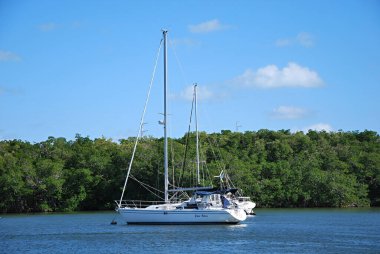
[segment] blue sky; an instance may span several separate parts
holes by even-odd
[[[0,139],[18,139],[36,142],[45,140],[50,136],[73,139],[76,133],[93,138],[104,137],[116,140],[136,135],[161,36],[161,28],[169,29],[169,125],[171,136],[182,137],[187,129],[191,104],[191,84],[197,82],[199,87],[199,128],[210,133],[226,129],[244,131],[256,131],[260,129],[303,131],[310,129],[333,131],[380,130],[380,107],[379,103],[380,85],[380,2],[372,0],[364,1],[128,1],[10,1],[2,0],[0,7]],[[157,123],[162,117],[162,61],[160,59],[144,126],[145,134],[157,137],[162,136],[162,127]]]

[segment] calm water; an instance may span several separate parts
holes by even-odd
[[[1,215],[0,224],[0,253],[131,253],[198,253],[202,251],[207,251],[211,253],[244,253],[248,252],[261,253],[380,253],[380,209],[256,209],[257,215],[238,225],[157,226],[130,226],[123,223],[121,218],[116,214],[117,225],[109,225],[116,213],[109,212],[62,214],[16,215]]]

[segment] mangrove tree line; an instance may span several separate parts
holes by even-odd
[[[319,132],[313,131],[292,133],[288,130],[273,131],[267,130],[260,130],[256,132],[249,131],[244,133],[227,131],[212,134],[200,133],[202,167],[207,167],[211,181],[214,185],[218,184],[213,176],[218,175],[222,169],[227,171],[234,185],[241,189],[244,195],[250,196],[261,207],[336,207],[359,206],[380,206],[380,144],[379,136],[375,131],[333,132]],[[117,142],[104,138],[92,139],[78,135],[72,140],[50,137],[46,141],[35,143],[18,140],[0,140],[0,212],[20,212],[65,211],[111,209],[115,207],[113,200],[120,198],[121,192],[132,151],[135,138],[124,139]],[[152,186],[159,188],[163,188],[163,138],[143,137],[138,147],[132,173],[134,177]],[[187,135],[182,138],[170,139],[170,168],[186,182],[193,173],[195,150],[190,141],[186,149]],[[152,193],[148,192],[135,181],[130,180],[125,198],[132,199],[153,198]],[[189,133],[191,138],[195,133]],[[183,158],[186,150],[186,160]]]

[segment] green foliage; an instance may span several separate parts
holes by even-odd
[[[213,176],[218,175],[222,169],[227,171],[235,186],[242,190],[243,194],[252,197],[260,207],[336,207],[380,205],[380,136],[374,131],[337,132],[333,133],[310,131],[306,134],[302,132],[292,133],[287,130],[274,131],[266,130],[241,133],[224,130],[220,133],[200,133],[201,159],[203,168],[207,168],[207,174],[202,174],[203,185],[219,184]],[[38,212],[110,209],[114,207],[113,200],[119,200],[135,139],[131,138],[117,142],[103,138],[93,140],[77,135],[74,141],[58,138],[50,137],[45,141],[34,144],[20,140],[0,141],[0,212]],[[139,144],[132,170],[133,176],[153,187],[163,189],[163,138],[144,137]],[[171,184],[193,185],[195,172],[194,160],[195,156],[194,141],[195,133],[189,133],[189,148],[185,150],[187,134],[182,138],[169,140],[169,176]],[[130,178],[125,198],[132,199],[152,199],[155,196]]]

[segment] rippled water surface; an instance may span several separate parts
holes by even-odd
[[[380,253],[380,209],[256,209],[257,215],[249,218],[240,225],[226,225],[142,226],[126,225],[118,215],[112,212],[104,212],[61,214],[14,215],[0,215],[0,253],[139,253],[197,253],[206,251],[212,253],[245,253],[249,252],[264,253]],[[115,216],[118,224],[110,225]]]

